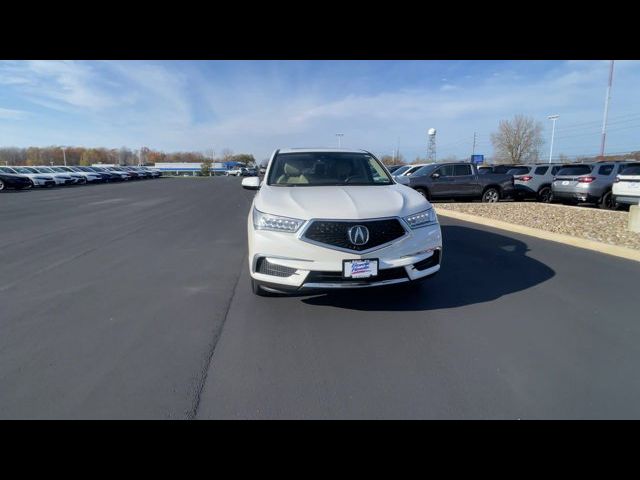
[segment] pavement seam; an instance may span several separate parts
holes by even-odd
[[[238,272],[228,303],[227,303],[223,319],[217,333],[214,336],[205,367],[201,375],[201,379],[198,385],[195,398],[191,409],[187,414],[187,420],[193,420],[197,416],[201,401],[201,396],[207,381],[215,350],[224,330],[230,309],[236,294],[237,287],[244,270],[241,265],[247,261],[247,254],[245,254],[242,259]],[[253,200],[252,198],[248,203],[252,204]]]
[[[223,318],[220,326],[218,330],[214,335],[212,343],[210,347],[206,364],[201,374],[201,379],[198,384],[196,393],[191,410],[187,414],[187,419],[192,420],[196,418],[201,402],[201,396],[207,381],[216,347],[222,335],[233,301],[235,297],[238,284],[244,270],[243,268],[239,268],[239,273],[236,278],[229,300],[226,306]],[[244,255],[241,264],[245,262],[248,256]]]
[[[487,217],[483,217],[466,213],[448,210],[442,208],[438,209],[436,205],[437,214],[443,216],[499,229],[505,230],[567,245],[640,262],[640,251],[625,247],[617,246],[592,240],[585,239],[564,234],[560,234],[544,230],[510,223]]]

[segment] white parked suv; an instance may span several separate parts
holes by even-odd
[[[379,160],[372,154],[364,150],[328,149],[285,149],[273,152],[262,183],[259,177],[243,178],[242,187],[257,190],[248,218],[249,265],[253,291],[259,295],[320,290],[383,286],[423,279],[436,273],[440,268],[442,249],[441,230],[434,210],[429,202],[415,190],[395,182]]]
[[[614,205],[622,204],[631,205],[640,205],[640,164],[636,165],[628,165],[616,178],[612,188],[613,199]]]

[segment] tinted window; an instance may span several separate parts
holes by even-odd
[[[626,174],[627,169],[631,168],[635,168],[640,167],[640,164],[636,163],[631,163],[633,164],[624,164],[620,165],[619,169],[619,173],[625,172]]]
[[[545,166],[541,167],[537,167],[534,171],[535,174],[538,175],[544,175],[547,171],[549,167]]]
[[[414,172],[413,171],[412,176],[419,176],[429,174],[429,172],[433,170],[433,166],[429,165],[421,167]]]
[[[441,176],[453,176],[454,172],[454,166],[452,165],[447,165],[441,167],[437,169],[434,173],[438,173]]]
[[[624,170],[624,175],[640,175],[640,166],[627,166]]]
[[[526,174],[530,172],[530,167],[516,167],[507,171],[506,173],[512,175],[521,175]]]
[[[601,175],[609,175],[613,172],[614,166],[615,165],[609,164],[608,165],[604,165],[600,166],[597,173]]]
[[[10,168],[4,167],[0,167],[0,171],[6,173],[15,173],[9,169]]]
[[[478,173],[480,174],[489,173],[491,172],[491,167],[481,167],[478,169]]]
[[[514,168],[513,165],[500,165],[493,167],[493,173],[505,174],[506,173],[511,169]]]
[[[565,167],[559,170],[558,175],[566,175],[570,176],[587,174],[591,172],[591,166],[585,165],[581,165],[577,166]]]
[[[454,165],[454,175],[457,176],[462,176],[471,175],[471,166],[469,165]]]

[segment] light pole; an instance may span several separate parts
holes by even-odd
[[[606,93],[603,121],[602,131],[601,138],[600,159],[603,159],[604,155],[605,143],[606,135],[607,119],[611,92],[613,73],[614,64],[614,60],[611,60],[610,65],[608,85]]]
[[[553,124],[552,128],[552,132],[550,148],[549,163],[551,163],[553,150],[553,146],[555,130],[556,121],[559,117],[559,115],[552,115],[547,117],[548,119],[552,120]]]
[[[341,148],[341,138],[345,135],[342,133],[337,133],[335,134],[338,138],[338,148]]]
[[[63,156],[64,166],[68,165],[66,163],[66,152],[65,154],[66,147],[61,147],[62,153],[63,151]]]

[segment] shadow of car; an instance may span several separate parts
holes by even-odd
[[[416,311],[452,308],[492,301],[506,295],[525,290],[552,278],[556,273],[545,264],[527,255],[528,247],[526,243],[510,237],[478,229],[455,225],[442,225],[444,251],[441,270],[436,276],[421,283],[377,289],[361,289],[328,293],[304,298],[300,301],[308,304],[366,311]]]

